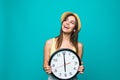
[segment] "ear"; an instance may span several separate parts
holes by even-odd
[[[74,33],[76,31],[74,28]]]

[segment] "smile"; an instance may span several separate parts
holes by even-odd
[[[69,27],[65,26],[64,27],[64,28],[69,29]]]

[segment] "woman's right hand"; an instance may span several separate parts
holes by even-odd
[[[52,39],[48,40],[47,39],[44,49],[44,66],[43,64],[44,69],[46,72],[46,73],[50,74],[51,72],[51,67],[49,65],[50,53],[51,48],[52,44]]]
[[[51,67],[47,65],[46,66],[45,64],[44,69],[46,72],[46,73],[50,74],[51,72]]]

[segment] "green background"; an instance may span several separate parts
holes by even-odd
[[[61,25],[60,24],[60,17],[63,12],[67,11],[71,11],[77,13],[80,17],[81,18],[82,26],[81,30],[79,34],[79,40],[84,46],[84,53],[83,58],[85,69],[85,70],[84,74],[80,75],[78,75],[79,80],[120,80],[120,62],[119,64],[120,58],[120,46],[120,31],[119,33],[120,27],[120,1],[118,0],[42,0],[0,0],[0,80],[47,80],[47,75],[43,70],[43,54],[44,45],[47,39],[53,38],[59,34]]]

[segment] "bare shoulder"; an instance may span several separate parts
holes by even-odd
[[[80,42],[78,42],[78,48],[82,48],[83,46],[84,45]]]
[[[46,41],[46,46],[51,46],[52,44],[52,40],[53,38],[49,39]]]

